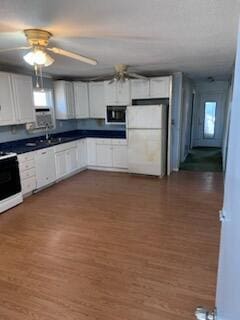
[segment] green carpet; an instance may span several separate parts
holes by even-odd
[[[222,171],[222,155],[221,150],[220,148],[206,147],[196,147],[191,150],[186,159],[180,166],[180,170],[197,171],[219,172]]]

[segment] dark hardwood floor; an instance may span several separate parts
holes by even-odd
[[[0,320],[168,320],[193,320],[195,306],[202,305],[213,309],[215,292],[220,226],[218,215],[222,199],[222,177],[220,173],[180,172],[162,179],[103,172],[86,171],[30,197],[21,205],[0,215]]]

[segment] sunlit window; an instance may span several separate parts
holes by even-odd
[[[53,103],[52,102],[52,91],[47,89],[43,91],[38,90],[34,90],[33,94],[34,100],[34,106],[37,107],[43,107],[47,108],[52,107]]]
[[[209,139],[213,139],[215,134],[215,127],[216,111],[217,103],[214,101],[207,101],[209,102],[205,102],[205,106],[204,125],[204,138]]]

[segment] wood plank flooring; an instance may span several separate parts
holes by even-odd
[[[107,172],[86,171],[53,186],[27,199],[23,204],[0,215],[0,320],[160,320],[194,320],[193,311],[198,304],[213,308],[214,302],[220,225],[218,219],[218,211],[221,207],[222,195],[222,177],[220,173],[179,172],[162,179]]]

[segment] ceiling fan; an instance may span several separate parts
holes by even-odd
[[[112,79],[110,80],[109,84],[113,83],[115,81],[124,82],[129,79],[133,78],[134,79],[147,79],[147,77],[143,76],[133,72],[128,72],[128,66],[124,64],[118,64],[114,66],[115,70],[115,72]]]
[[[95,65],[97,64],[97,61],[91,58],[80,55],[60,48],[54,47],[48,47],[49,40],[53,35],[49,32],[45,30],[37,29],[27,29],[23,31],[25,35],[30,46],[17,47],[17,48],[4,49],[0,50],[0,52],[4,52],[16,50],[26,50],[30,49],[30,51],[23,57],[26,62],[31,65],[36,66],[46,67],[51,65],[55,61],[46,51],[52,52],[59,55],[74,59],[88,64]]]

